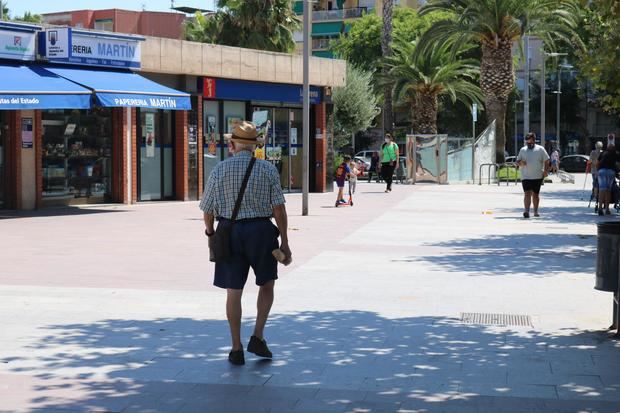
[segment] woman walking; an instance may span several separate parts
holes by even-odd
[[[389,134],[385,134],[385,141],[381,148],[381,172],[383,179],[387,184],[385,192],[391,192],[392,181],[394,172],[398,166],[399,156],[399,150],[398,145],[394,142],[392,136]]]

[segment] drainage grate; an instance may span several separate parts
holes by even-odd
[[[521,326],[532,327],[531,317],[526,315],[505,314],[485,313],[461,313],[461,321],[465,323],[472,324],[508,326]]]

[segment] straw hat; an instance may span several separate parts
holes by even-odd
[[[255,126],[253,123],[246,121],[242,121],[236,124],[231,134],[226,134],[224,135],[226,139],[243,144],[247,144],[250,145],[254,144],[258,144],[258,134]]]

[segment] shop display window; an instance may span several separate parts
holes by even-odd
[[[6,145],[8,134],[8,122],[6,122],[6,115],[4,112],[0,112],[0,209],[4,208],[6,204],[6,179],[7,174],[6,167]]]
[[[42,195],[44,202],[58,204],[73,204],[109,202],[111,195],[112,123],[112,113],[110,108],[97,108],[89,110],[45,110],[42,114],[43,133],[42,148],[42,163],[43,191]]]

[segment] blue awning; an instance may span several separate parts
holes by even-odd
[[[159,84],[132,72],[91,69],[85,69],[58,67],[45,67],[51,72],[94,91],[97,103],[101,106],[108,107],[138,107],[174,110],[191,110],[190,95]]]
[[[91,91],[47,71],[39,66],[7,65],[2,64],[0,68],[0,110],[43,109],[87,109],[91,107],[90,100],[92,95]]]

